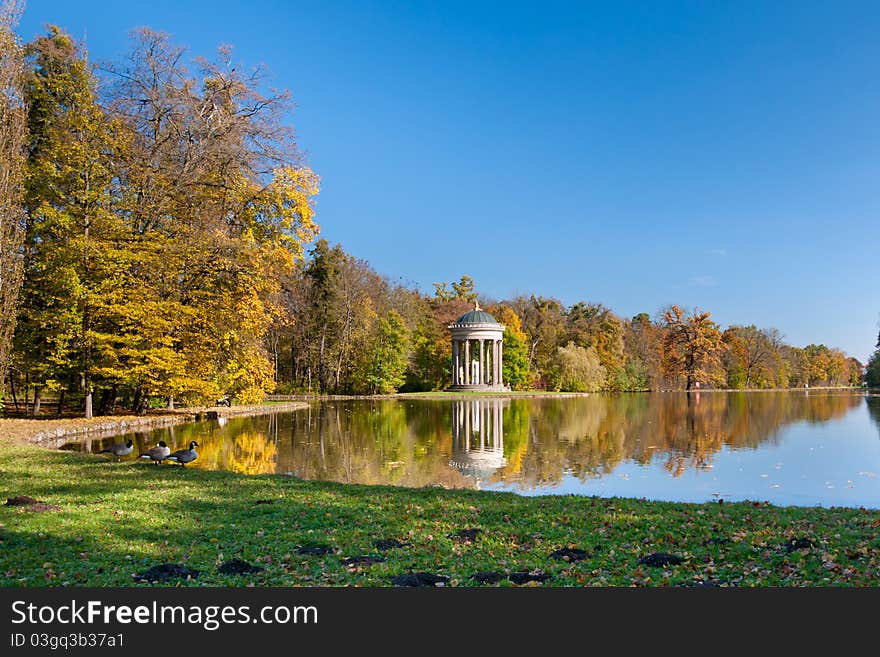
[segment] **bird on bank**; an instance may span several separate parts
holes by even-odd
[[[131,438],[125,443],[115,443],[104,449],[102,449],[100,453],[107,453],[112,454],[118,458],[131,454],[133,450],[133,442]]]
[[[164,441],[159,441],[158,445],[140,454],[139,453],[139,458],[147,458],[158,464],[163,460],[168,457],[170,453],[170,449]]]
[[[200,445],[195,441],[191,441],[188,449],[179,450],[168,456],[165,460],[176,462],[185,467],[186,463],[190,463],[196,459],[198,455],[194,448]]]

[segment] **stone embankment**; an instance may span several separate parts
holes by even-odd
[[[288,412],[305,408],[309,405],[300,401],[281,404],[185,408],[142,416],[111,416],[88,419],[0,419],[0,442],[32,443],[49,448],[57,448],[68,442],[81,439],[100,439],[130,433],[149,431],[153,429],[203,420],[241,416],[253,416],[281,412]]]

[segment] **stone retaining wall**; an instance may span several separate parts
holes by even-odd
[[[105,418],[49,420],[8,420],[4,422],[23,422],[31,430],[25,431],[24,440],[50,448],[56,448],[68,442],[83,439],[100,439],[129,433],[149,431],[153,429],[221,417],[252,416],[283,412],[288,412],[307,408],[308,404],[301,402],[279,404],[224,407],[203,407],[170,411],[166,414],[147,416],[118,416]]]

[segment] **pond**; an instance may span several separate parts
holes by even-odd
[[[880,398],[852,392],[805,391],[801,392],[597,394],[582,398],[443,399],[353,400],[320,402],[303,411],[189,424],[132,435],[138,452],[164,439],[173,449],[184,448],[193,438],[200,443],[198,460],[189,467],[229,470],[246,474],[287,473],[305,479],[415,487],[434,486],[510,491],[525,495],[566,494],[632,497],[671,501],[752,500],[784,505],[880,507]],[[96,452],[118,439],[69,444],[67,448]]]

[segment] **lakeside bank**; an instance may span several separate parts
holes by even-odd
[[[157,411],[144,416],[125,415],[101,416],[90,418],[32,419],[0,419],[0,446],[7,444],[35,444],[47,448],[54,449],[68,442],[84,438],[100,439],[112,437],[128,433],[149,431],[153,429],[220,417],[235,417],[254,416],[282,412],[289,412],[308,408],[308,403],[300,401],[292,402],[256,405],[196,407]]]

